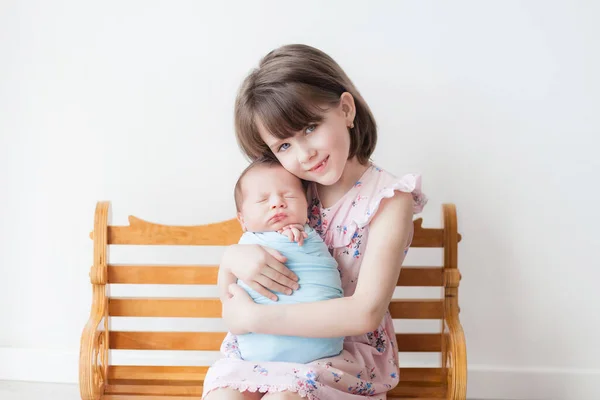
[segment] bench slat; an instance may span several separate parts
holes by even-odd
[[[199,318],[221,318],[221,304],[219,299],[201,298],[109,298],[109,315],[124,317],[176,317]],[[443,300],[392,300],[389,309],[393,318],[400,319],[443,319]]]
[[[125,331],[110,331],[110,349],[127,350],[184,350],[207,351],[215,351],[219,350],[226,333],[222,332],[147,332]],[[441,334],[396,334],[398,345],[398,351],[403,352],[441,352],[441,342],[442,338]]]
[[[445,383],[415,382],[401,382],[387,394],[392,397],[399,397],[403,398],[407,397],[420,398],[433,398],[446,399],[447,387]]]
[[[121,400],[130,400],[160,398],[155,396],[199,396],[202,392],[202,382],[206,374],[208,367],[173,366],[108,366],[108,382],[104,399]],[[444,370],[440,368],[400,368],[401,381],[398,386],[388,393],[388,397],[417,398],[444,398],[447,390]],[[179,397],[169,397],[169,399],[176,399]]]
[[[444,275],[443,268],[433,267],[415,267],[407,266],[401,268],[400,275],[396,286],[417,287],[440,287],[444,285],[443,279]]]
[[[156,224],[131,216],[129,218],[130,226],[108,226],[107,231],[107,240],[109,245],[193,245],[216,246],[225,246],[237,243],[243,232],[241,227],[237,219],[232,219],[222,222],[204,225],[188,226],[180,226]]]
[[[201,396],[202,394],[202,385],[166,385],[144,384],[127,384],[118,383],[114,384],[108,384],[105,388],[105,394],[126,394],[149,395],[187,396]],[[185,398],[189,400],[189,397]]]
[[[108,282],[112,284],[176,284],[217,285],[218,266],[211,265],[207,266],[196,265],[174,266],[160,265],[162,266],[140,265],[108,265]],[[430,287],[443,286],[443,269],[436,267],[410,267],[402,267],[397,286],[426,287]]]
[[[444,316],[444,305],[443,300],[439,299],[440,300],[392,300],[389,307],[392,318],[397,319],[442,319]]]
[[[186,381],[199,381],[203,380],[208,369],[208,366],[141,366],[119,365],[109,365],[108,370],[108,380],[147,380]]]
[[[110,365],[108,368],[108,377],[109,383],[119,383],[136,384],[173,385],[185,385],[187,381],[191,385],[195,385],[203,381],[206,375],[208,368],[207,366],[139,366],[117,365]],[[406,382],[418,382],[443,383],[447,380],[443,373],[443,368],[400,368],[400,373],[401,381]]]
[[[112,245],[184,245],[225,246],[237,243],[242,234],[242,230],[238,221],[234,219],[212,224],[204,225],[186,226],[164,225],[150,222],[131,216],[129,216],[129,226],[122,226],[108,225],[107,230],[107,244]],[[414,227],[414,237],[410,247],[440,248],[444,246],[443,229],[422,228],[422,218],[413,221]],[[93,232],[89,235],[93,240]]]
[[[221,304],[219,299],[197,298],[109,298],[109,316],[156,317],[221,318]]]
[[[209,266],[191,265],[181,266],[171,266],[163,265],[159,266],[143,265],[108,265],[108,282],[112,284],[169,284],[198,285],[216,285],[218,276],[218,266],[211,265]]]
[[[111,331],[109,342],[111,349],[128,350],[185,350],[208,351],[214,351],[219,350],[226,333],[222,332],[141,332],[119,331]]]
[[[201,385],[183,385],[137,384],[109,383],[106,387],[105,394],[124,395],[129,394],[138,395],[187,396],[201,396],[203,389]],[[403,381],[397,387],[392,389],[389,393],[390,396],[403,396],[437,398],[444,398],[446,394],[446,386],[442,383],[417,382]]]

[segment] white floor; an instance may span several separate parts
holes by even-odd
[[[0,400],[81,400],[79,393],[78,386],[74,384],[65,384],[45,383],[33,382],[11,381],[0,381]]]
[[[32,382],[10,381],[0,381],[0,400],[81,400],[79,393],[78,386],[74,384],[62,384],[46,383]]]

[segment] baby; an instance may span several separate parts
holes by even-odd
[[[289,296],[278,292],[279,301],[275,302],[258,293],[239,279],[237,283],[246,290],[256,303],[272,305],[311,302],[343,297],[343,293],[337,263],[318,234],[307,225],[307,199],[301,180],[286,170],[278,163],[264,160],[252,163],[239,177],[235,190],[235,198],[238,219],[244,231],[239,244],[257,244],[277,250],[287,258],[286,266],[298,276],[299,289]],[[326,357],[337,355],[342,351],[344,338],[310,338],[249,333],[237,336],[239,349],[243,359],[254,361],[273,361],[305,363]],[[295,225],[303,227],[303,231],[288,228]]]

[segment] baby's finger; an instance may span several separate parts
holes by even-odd
[[[291,230],[293,234],[294,240],[295,241],[297,242],[298,241],[300,237],[300,233],[298,229],[294,228],[291,229]]]
[[[293,239],[293,232],[290,230],[286,230],[283,234],[288,237],[289,240],[292,241],[293,241],[294,237]]]
[[[302,246],[304,242],[304,239],[308,238],[308,234],[304,231],[301,231],[301,233],[300,237],[298,241],[299,246]]]

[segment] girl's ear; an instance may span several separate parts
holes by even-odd
[[[245,225],[243,217],[240,211],[239,213],[238,211],[237,215],[237,219],[239,222],[241,226],[243,231],[246,232],[247,230],[246,226]]]
[[[349,127],[353,125],[356,114],[356,108],[353,95],[348,92],[344,92],[340,97],[340,106],[347,125]]]

